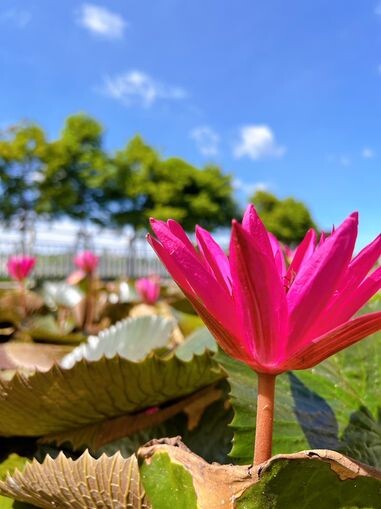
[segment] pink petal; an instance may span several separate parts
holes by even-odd
[[[255,209],[253,205],[249,204],[245,212],[242,223],[242,228],[248,233],[250,237],[254,239],[258,250],[262,252],[265,256],[269,257],[273,256],[273,251],[271,246],[268,232],[264,226]]]
[[[171,232],[183,242],[185,246],[187,246],[190,251],[191,251],[195,250],[194,246],[186,234],[184,230],[180,224],[175,221],[171,219],[170,218],[167,222],[168,227]]]
[[[154,250],[165,266],[175,281],[184,292],[193,293],[193,289],[192,289],[182,271],[177,268],[177,264],[173,261],[167,250],[164,248],[160,242],[149,234],[147,234],[146,238],[148,242]]]
[[[301,243],[300,243],[296,249],[291,263],[287,273],[287,280],[292,281],[295,276],[299,271],[303,263],[309,259],[312,255],[315,249],[316,241],[316,234],[315,229],[309,229]]]
[[[348,268],[348,275],[351,279],[350,285],[354,285],[357,286],[369,272],[375,264],[381,255],[381,233],[369,244],[353,259]]]
[[[368,274],[379,258],[381,254],[381,234],[368,245],[353,259],[344,275],[336,292],[329,306],[331,306],[351,296],[354,291],[360,284]]]
[[[357,255],[349,265],[348,269],[343,276],[338,289],[331,298],[326,307],[322,318],[309,332],[308,337],[320,335],[349,319],[377,292],[380,287],[380,269],[375,270],[368,278],[364,279],[379,257],[381,253],[381,234]]]
[[[336,303],[332,307],[327,309],[327,314],[330,318],[329,324],[332,324],[331,328],[350,319],[355,313],[365,305],[368,301],[381,287],[381,266],[363,281],[359,287],[349,292]]]
[[[171,232],[165,223],[152,220],[151,224],[163,248],[158,247],[153,238],[148,237],[151,244],[175,280],[183,290],[196,296],[221,323],[225,323],[227,328],[234,331],[237,324],[233,302],[233,300],[228,292],[215,278],[207,269],[196,253],[192,246],[192,251],[177,237]]]
[[[204,257],[205,261],[208,265],[218,281],[231,292],[231,279],[229,261],[227,255],[215,241],[210,233],[197,225],[196,228],[196,237],[200,251]]]
[[[251,366],[254,370],[258,371],[262,368],[257,361],[251,347],[251,344],[248,345],[246,341],[242,337],[236,336],[228,331],[224,325],[223,325],[211,315],[205,306],[191,295],[186,295],[192,304],[194,308],[214,337],[220,346],[228,355],[245,363]]]
[[[262,233],[258,222],[256,227],[258,231],[258,236],[253,236],[236,222],[233,222],[232,234],[230,248],[230,264],[233,282],[233,294],[246,339],[247,344],[252,346],[253,354],[261,364],[272,364],[278,362],[284,352],[284,342],[287,323],[287,312],[285,294],[281,278],[276,268],[271,249],[269,257],[266,247],[267,256],[263,251],[263,232],[267,233],[266,237],[268,243],[267,232],[262,224]]]
[[[141,278],[135,281],[135,288],[138,293],[144,302],[151,305],[155,304],[160,296],[160,278],[157,276],[149,276],[151,277]]]
[[[20,255],[16,255],[14,256],[10,256],[7,262],[7,269],[10,276],[14,279],[21,281],[29,276],[30,273],[34,267],[36,263],[36,258],[28,256]]]
[[[287,271],[282,247],[279,241],[276,237],[276,236],[269,232],[268,231],[268,235],[270,243],[272,249],[275,262],[278,272],[281,276],[285,276]]]
[[[325,241],[328,237],[327,236],[323,231],[320,236],[319,242],[318,243],[318,247],[320,247]]]
[[[310,259],[303,264],[288,292],[287,297],[289,308],[289,347],[301,342],[315,322],[320,319],[321,314],[336,288],[349,263],[354,249],[357,233],[358,219],[357,214],[351,214],[321,246],[316,249]]]
[[[298,351],[290,358],[287,361],[283,367],[284,370],[301,369],[311,368],[332,355],[350,346],[381,329],[381,312],[378,312],[364,315],[343,324],[328,333],[313,340],[309,345]]]
[[[346,312],[349,318],[350,317],[366,304],[369,300],[381,287],[381,267],[379,267],[361,283],[361,285],[353,292],[352,296],[348,299]]]
[[[74,264],[81,270],[85,271],[86,273],[90,273],[94,272],[98,265],[99,261],[99,256],[95,255],[92,251],[84,251],[74,257]]]

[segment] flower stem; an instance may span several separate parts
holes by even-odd
[[[94,319],[94,283],[93,274],[89,273],[87,276],[87,283],[88,285],[85,300],[84,314],[83,321],[83,329],[87,334],[90,330]]]
[[[255,446],[254,453],[254,465],[258,465],[269,459],[272,455],[272,439],[273,431],[274,409],[276,375],[261,373],[257,373],[258,377],[257,417],[256,422]]]
[[[21,307],[24,314],[24,317],[27,317],[28,312],[27,295],[27,289],[24,280],[21,280],[19,283],[20,299]]]

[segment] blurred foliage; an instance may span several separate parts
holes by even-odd
[[[50,218],[64,216],[77,220],[89,220],[96,223],[105,223],[106,196],[103,190],[103,184],[107,175],[109,159],[102,147],[103,128],[97,121],[83,114],[72,115],[67,119],[63,130],[59,139],[49,144],[47,148],[43,179],[40,185],[41,195],[37,207],[37,212],[47,214]]]
[[[0,204],[0,218],[7,224],[15,222],[21,230],[27,229],[33,219],[40,196],[40,184],[43,179],[43,172],[48,147],[43,130],[37,125],[23,122],[18,125],[13,126],[0,133],[0,186],[2,197]]]
[[[192,230],[195,224],[200,224],[208,228],[213,229],[219,226],[227,226],[238,211],[232,196],[232,181],[230,175],[224,175],[217,166],[208,166],[200,170],[181,159],[175,157],[164,159],[153,149],[145,143],[140,136],[136,136],[128,143],[124,149],[116,153],[112,169],[113,175],[105,184],[106,195],[111,204],[110,223],[118,227],[128,224],[133,225],[136,230],[145,229],[151,216],[164,220],[172,218],[181,222],[186,231]]]
[[[258,191],[251,197],[250,201],[255,205],[257,210],[267,229],[273,233],[278,239],[287,244],[296,244],[300,242],[309,228],[317,228],[306,205],[302,202],[298,201],[291,197],[280,199],[274,195],[266,191]]]

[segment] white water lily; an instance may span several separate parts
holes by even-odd
[[[133,285],[132,285],[125,281],[122,281],[119,285],[119,300],[122,304],[123,303],[135,302],[139,300],[139,298]]]
[[[46,304],[50,307],[55,308],[61,306],[72,308],[76,306],[82,300],[84,296],[80,289],[69,284],[65,282],[46,282],[43,287],[43,294]]]

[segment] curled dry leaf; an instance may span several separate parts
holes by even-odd
[[[248,466],[239,466],[210,464],[200,457],[190,451],[181,441],[180,436],[170,439],[153,440],[138,450],[138,457],[140,461],[144,462],[141,470],[143,483],[147,492],[148,497],[155,501],[158,492],[154,485],[161,481],[165,483],[166,477],[169,483],[171,478],[170,471],[173,465],[180,465],[190,474],[196,499],[197,505],[188,505],[193,509],[233,509],[235,500],[247,489],[253,485],[254,481]],[[184,499],[189,500],[191,496],[184,493]],[[170,486],[165,487],[161,484],[160,489],[170,489]],[[176,503],[184,503],[182,498]],[[188,491],[193,491],[191,486]],[[168,456],[170,461],[166,461]],[[155,502],[153,508],[156,509]]]
[[[104,455],[96,460],[86,452],[77,460],[68,459],[61,453],[55,460],[47,456],[42,465],[35,460],[26,466],[22,474],[17,469],[12,476],[8,475],[5,481],[0,483],[0,494],[4,495],[19,501],[33,504],[38,507],[45,509],[56,507],[64,509],[90,509],[99,508],[110,509],[118,507],[120,509],[147,509],[151,508],[142,489],[137,461],[135,456],[125,459],[118,453],[111,457]]]
[[[255,467],[209,464],[186,448],[178,438],[155,440],[147,444],[138,451],[138,457],[143,463],[141,469],[142,481],[154,509],[160,509],[160,504],[155,504],[162,493],[169,490],[171,481],[174,475],[179,476],[179,466],[183,467],[182,480],[188,475],[187,493],[176,495],[183,505],[187,500],[189,509],[281,509],[287,507],[336,509],[340,507],[367,507],[376,509],[380,508],[381,472],[373,468],[355,461],[336,452],[327,450],[313,450],[292,454],[275,456],[261,465]]]

